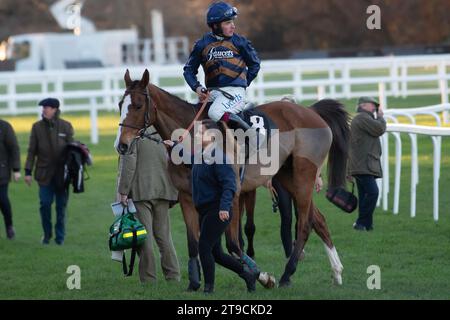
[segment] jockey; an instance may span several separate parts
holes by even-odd
[[[213,102],[209,110],[208,115],[212,120],[229,122],[245,130],[250,127],[235,113],[243,112],[245,105],[245,90],[255,78],[260,68],[260,61],[254,48],[246,38],[235,33],[234,19],[237,15],[237,9],[224,2],[218,2],[209,6],[207,14],[207,23],[212,31],[207,33],[196,42],[184,69],[184,78],[193,91],[197,93],[201,102],[207,97],[206,90],[197,79],[198,67],[202,65],[205,75],[206,86],[210,91],[209,101]]]

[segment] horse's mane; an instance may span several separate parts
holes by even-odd
[[[166,94],[167,96],[173,100],[174,100],[178,103],[187,105],[193,108],[196,108],[196,104],[189,103],[189,102],[161,88],[153,85],[152,86],[158,89],[162,92]]]

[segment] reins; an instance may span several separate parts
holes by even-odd
[[[150,134],[146,134],[146,130],[151,126],[149,117],[150,103],[151,103],[149,93],[147,87],[145,92],[140,93],[146,97],[146,106],[144,123],[144,127],[141,128],[136,126],[122,123],[119,123],[119,126],[126,127],[134,129],[139,130],[135,139],[135,140],[140,138],[142,139],[146,138],[154,141],[159,143],[163,140],[152,137],[152,135],[158,134],[155,132]],[[182,142],[186,137],[189,133],[193,127],[195,123],[200,117],[205,109],[209,101],[209,94],[210,90],[216,90],[221,92],[227,99],[233,100],[234,98],[232,95],[226,92],[219,88],[211,88],[205,92],[206,96],[199,111],[196,114],[193,120],[188,127],[182,136],[179,137],[178,142]],[[126,90],[124,95],[119,103],[120,111],[124,100],[127,95],[131,94],[131,90]],[[155,109],[155,119],[157,114],[157,107],[155,103],[153,105]]]
[[[197,120],[198,120],[201,115],[206,107],[207,104],[209,99],[209,93],[207,90],[206,97],[200,109],[195,116],[193,120],[186,130],[184,134],[179,138],[178,142],[182,142],[186,136],[187,136]]]

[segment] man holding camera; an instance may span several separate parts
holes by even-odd
[[[383,113],[377,100],[369,97],[361,97],[358,101],[357,113],[353,119],[351,125],[351,140],[349,158],[349,175],[354,177],[358,188],[359,208],[359,215],[357,220],[353,226],[355,230],[368,231],[373,230],[373,215],[378,197],[379,191],[376,182],[376,178],[382,178],[382,171],[380,159],[381,153],[381,145],[379,137],[385,133],[386,129],[386,122],[383,117]]]

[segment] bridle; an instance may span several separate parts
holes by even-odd
[[[147,138],[154,141],[158,142],[162,141],[151,136],[157,134],[157,131],[150,134],[146,133],[147,129],[151,126],[149,113],[150,111],[150,106],[151,102],[148,88],[147,86],[145,92],[138,92],[143,95],[144,95],[146,99],[145,104],[144,125],[143,127],[139,127],[132,125],[123,123],[119,123],[119,126],[124,127],[130,128],[138,130],[138,132],[134,140]],[[127,89],[124,94],[119,104],[119,109],[121,114],[122,106],[126,96],[131,95],[132,90]],[[155,110],[155,118],[156,120],[157,111],[156,104],[152,104]],[[137,91],[136,89],[132,91]]]
[[[146,97],[144,123],[144,127],[141,128],[136,126],[122,123],[119,123],[119,126],[126,127],[138,130],[137,135],[132,142],[133,144],[138,138],[142,139],[147,138],[151,140],[155,141],[159,143],[163,141],[160,139],[154,138],[151,136],[157,134],[157,131],[150,134],[146,134],[146,130],[151,126],[149,113],[150,109],[150,104],[151,102],[148,88],[147,86],[145,92],[139,92]],[[209,99],[205,99],[199,111],[195,115],[194,119],[188,127],[183,135],[179,138],[178,142],[182,142],[194,125],[195,121],[197,121],[203,112],[207,105]],[[214,87],[207,90],[207,95],[209,95],[209,91],[216,90],[221,92],[227,99],[233,100],[234,98],[232,95],[226,92],[219,88]],[[122,105],[126,96],[131,94],[131,90],[127,89],[124,94],[119,104],[120,114],[122,109]],[[152,104],[155,110],[155,121],[157,116],[157,109],[156,104]]]

